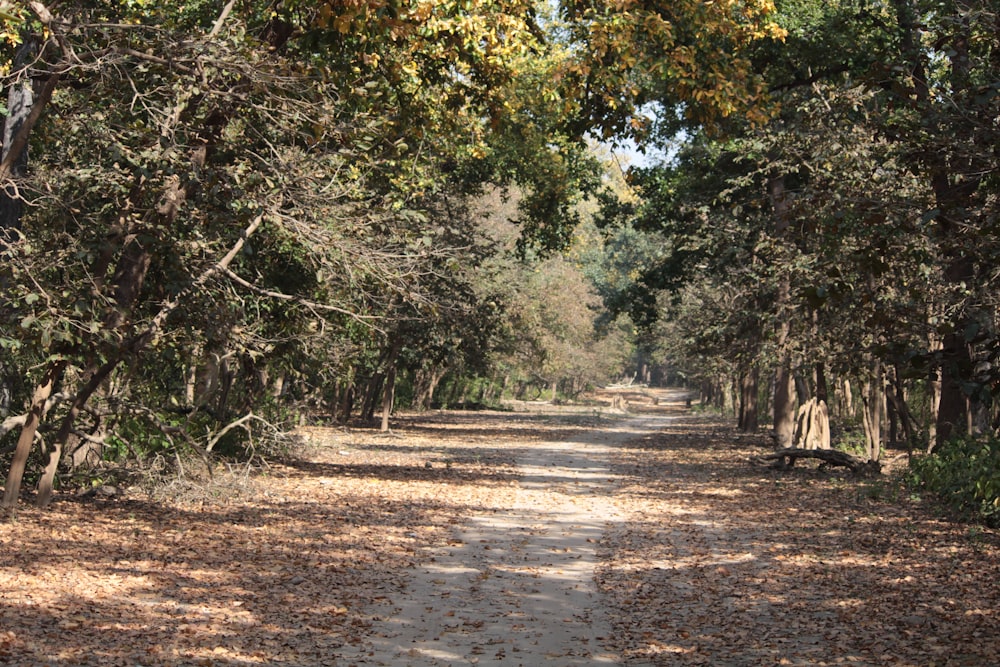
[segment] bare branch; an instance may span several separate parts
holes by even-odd
[[[223,428],[210,439],[204,448],[206,452],[211,452],[216,444],[230,431],[235,428],[239,427],[254,419],[261,419],[252,413],[254,412],[249,412],[249,413],[238,419],[230,423]]]
[[[225,21],[231,12],[235,4],[236,0],[230,0],[225,6],[220,14],[208,36],[209,38],[213,38],[217,36],[223,26]]]
[[[331,305],[312,301],[296,296],[261,288],[247,281],[226,267],[222,272],[234,282],[260,295],[279,300],[297,303],[314,310],[335,312],[349,316],[366,325],[373,326],[370,321],[382,319],[381,317],[372,315],[362,315],[346,309]]]
[[[186,288],[182,290],[172,299],[164,304],[145,330],[134,339],[134,346],[141,348],[158,333],[171,313],[179,306],[183,299],[196,290],[202,288],[214,275],[227,270],[229,265],[242,249],[249,237],[253,235],[263,222],[264,214],[260,213],[243,232],[241,236],[225,256],[206,270]]]

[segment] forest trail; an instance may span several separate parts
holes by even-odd
[[[656,431],[669,416],[636,417],[565,439],[546,441],[522,450],[517,462],[518,484],[512,489],[506,507],[484,508],[468,517],[445,548],[425,550],[404,596],[392,601],[393,609],[376,625],[371,639],[355,650],[340,653],[346,665],[479,666],[562,666],[618,664],[621,656],[605,647],[612,631],[594,581],[598,546],[610,524],[623,518],[613,502],[615,481],[608,465],[613,446]]]

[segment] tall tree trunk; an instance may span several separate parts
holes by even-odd
[[[928,399],[927,406],[927,412],[923,415],[927,426],[928,440],[926,444],[926,450],[929,454],[937,444],[938,440],[937,433],[937,424],[940,405],[941,393],[941,378],[939,373],[932,373],[927,380]],[[940,342],[936,340],[930,342],[929,348],[932,352],[940,350]]]
[[[898,363],[893,369],[893,384],[888,394],[889,400],[899,418],[905,444],[908,452],[912,452],[912,447],[916,437],[916,423],[907,404],[905,388],[900,367]]]
[[[6,231],[12,229],[20,229],[23,210],[23,201],[18,190],[18,181],[26,175],[28,162],[28,153],[26,144],[20,146],[17,154],[11,154],[15,138],[19,135],[30,115],[35,102],[34,87],[28,69],[38,53],[38,43],[35,37],[27,36],[17,50],[12,67],[18,78],[9,88],[7,99],[7,116],[3,125],[3,150],[1,159],[10,163],[9,176],[10,182],[0,190],[0,227],[6,240]]]
[[[347,424],[350,420],[356,395],[356,389],[353,381],[347,381],[342,385],[340,400],[338,408],[338,421],[343,424]]]
[[[895,401],[890,400],[891,395],[891,391],[886,391],[886,416],[888,420],[888,446],[891,448],[898,446],[899,440],[900,423],[901,418],[896,407]]]
[[[381,394],[384,383],[384,375],[380,372],[375,374],[368,380],[360,411],[361,419],[367,422],[373,419],[377,399]]]
[[[215,418],[219,423],[227,423],[229,420],[229,400],[235,374],[229,362],[230,353],[224,353],[220,355],[219,370],[219,378],[218,396],[216,397]]]
[[[786,270],[781,269],[775,303],[777,314],[777,322],[775,335],[778,352],[778,361],[775,373],[775,388],[773,402],[773,424],[775,443],[778,448],[790,447],[793,439],[795,422],[794,395],[794,383],[791,365],[791,358],[788,348],[791,329],[791,320],[788,312],[790,299],[790,278]],[[768,181],[768,194],[773,208],[775,237],[780,240],[785,237],[790,223],[790,208],[783,176],[775,176]]]
[[[28,141],[30,133],[45,107],[49,102],[60,79],[60,74],[49,74],[36,94],[29,68],[37,55],[39,44],[34,36],[26,36],[15,55],[12,66],[19,79],[8,89],[7,116],[3,124],[2,140],[3,144],[0,154],[0,182],[6,183],[0,192],[0,249],[13,240],[14,236],[13,230],[20,230],[23,210],[23,201],[17,189],[18,181],[26,175],[28,162]],[[9,406],[15,381],[5,363],[0,360],[0,414],[6,415]],[[54,19],[49,10],[39,3],[34,3],[31,8],[47,28]],[[20,486],[27,455],[26,450],[24,461],[20,462],[21,470],[16,476],[15,502]],[[13,475],[17,457],[10,468]],[[32,439],[37,425],[37,421],[32,427]],[[27,445],[29,452],[31,443],[29,438]],[[7,287],[0,284],[0,289]]]
[[[934,194],[936,207],[936,234],[943,258],[942,274],[946,284],[954,286],[973,285],[976,281],[976,268],[962,237],[983,175],[991,172],[993,165],[981,163],[982,159],[944,151],[926,155],[925,162],[930,186]],[[970,314],[961,307],[951,318],[951,331],[942,339],[942,364],[939,370],[940,394],[932,449],[955,437],[969,432],[973,406],[962,385],[972,376],[972,354],[964,337]],[[912,89],[906,97],[916,111],[933,123],[939,122],[928,78],[928,51],[922,46],[918,10],[913,0],[894,0],[901,39],[901,47],[908,66]],[[946,55],[950,66],[944,86],[956,90],[967,90],[970,84],[970,59],[971,27],[965,17],[955,21],[945,43],[938,45],[937,52]]]
[[[825,365],[823,362],[817,362],[814,368],[814,397],[817,399],[829,404],[828,387]]]
[[[447,371],[446,367],[442,366],[429,372],[430,376],[422,399],[419,404],[422,409],[428,410],[432,407],[435,393],[440,382],[443,378]]]
[[[39,42],[31,35],[25,37],[14,57],[12,69],[18,78],[9,87],[7,99],[7,115],[3,123],[1,160],[10,163],[9,182],[0,191],[0,250],[16,238],[16,230],[20,230],[23,210],[23,201],[18,190],[19,182],[27,173],[28,153],[26,146],[22,146],[17,154],[10,154],[14,138],[22,132],[34,104],[34,92],[32,80],[27,69],[37,54]],[[0,417],[8,415],[16,381],[16,373],[4,360],[0,360]],[[5,281],[0,284],[0,290],[5,291],[7,286]]]
[[[883,392],[884,381],[882,375],[881,360],[875,359],[872,363],[871,373],[865,383],[862,397],[863,403],[862,415],[865,429],[867,446],[867,454],[870,461],[878,461],[881,453],[881,439],[882,427],[881,416],[884,399]]]

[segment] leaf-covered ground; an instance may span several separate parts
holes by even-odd
[[[996,533],[940,519],[900,487],[886,479],[860,483],[836,473],[821,472],[813,464],[786,473],[747,464],[749,456],[767,447],[766,437],[740,436],[713,419],[684,417],[656,436],[631,443],[616,456],[617,471],[625,477],[618,497],[631,518],[606,536],[599,583],[617,610],[616,634],[629,663],[664,665],[933,665],[972,666],[1000,664],[1000,542]]]
[[[23,506],[14,521],[0,523],[0,665],[334,665],[341,647],[361,645],[371,634],[377,613],[405,589],[413,567],[430,550],[447,548],[457,526],[473,513],[502,506],[518,483],[516,462],[531,444],[607,425],[609,415],[587,410],[560,414],[490,413],[439,413],[402,419],[388,436],[362,429],[309,429],[302,456],[237,485],[226,485],[222,474],[208,490],[155,501],[136,493],[111,498],[61,499],[45,513]],[[710,419],[681,417],[661,434],[622,445],[613,456],[621,484],[614,499],[626,521],[613,525],[601,544],[598,580],[615,626],[616,650],[630,664],[774,665],[779,664],[997,665],[1000,541],[995,533],[944,521],[888,483],[858,483],[808,467],[784,474],[746,463],[766,442],[740,435]]]

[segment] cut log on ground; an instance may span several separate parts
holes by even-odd
[[[751,458],[751,463],[762,464],[768,461],[775,461],[770,465],[775,468],[786,469],[793,467],[798,458],[811,458],[818,459],[829,465],[846,467],[856,474],[862,476],[871,476],[881,474],[881,464],[877,461],[867,461],[838,450],[822,449],[784,448],[771,453],[757,456]]]

